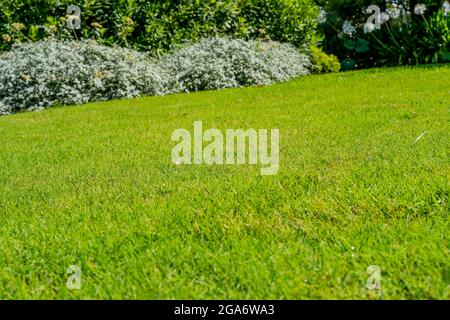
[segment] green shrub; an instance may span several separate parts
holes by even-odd
[[[72,38],[94,38],[100,43],[110,45],[114,44],[159,53],[169,50],[174,44],[179,44],[186,40],[196,41],[204,37],[226,35],[247,39],[263,39],[290,43],[298,47],[318,40],[317,19],[318,9],[313,0],[153,0],[81,0],[71,1],[49,0],[34,1],[26,0],[0,0],[0,50],[7,50],[16,41],[35,41],[51,36],[65,39]],[[81,30],[70,32],[65,28],[64,19],[68,5],[77,5],[81,8],[82,20]],[[11,26],[15,23],[21,23],[26,27],[16,33]]]
[[[317,73],[322,73],[339,72],[341,67],[340,63],[336,56],[327,54],[321,49],[315,46],[310,46],[310,56],[312,67],[312,72]]]
[[[317,0],[318,4],[324,6],[327,13],[327,21],[320,26],[325,36],[324,47],[325,51],[335,54],[342,62],[342,69],[360,68],[378,66],[413,65],[424,63],[437,63],[446,61],[450,47],[449,36],[450,14],[445,14],[443,7],[444,0],[435,1],[429,0],[414,1],[410,0],[389,1],[381,0],[331,0],[325,1]],[[379,6],[386,20],[381,25],[381,29],[370,30],[365,25],[371,13],[364,12],[372,4]],[[426,5],[427,10],[422,14],[416,14],[414,8],[419,3]]]
[[[450,13],[445,14],[443,11],[439,11],[428,19],[423,21],[424,31],[423,37],[418,39],[419,46],[418,49],[418,53],[425,63],[450,62]]]

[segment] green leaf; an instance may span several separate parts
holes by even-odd
[[[344,41],[344,45],[347,49],[354,50],[356,49],[357,45],[357,43],[353,40],[349,39],[345,39]]]
[[[341,69],[345,71],[351,70],[355,69],[356,65],[356,62],[353,60],[349,58],[347,59],[342,61],[341,64]]]
[[[441,52],[440,57],[441,55],[441,60],[444,62],[450,62],[450,52],[448,51],[443,51],[445,52]]]
[[[367,40],[363,39],[359,39],[356,46],[355,51],[359,53],[363,53],[369,51],[370,47],[369,46],[369,42]]]

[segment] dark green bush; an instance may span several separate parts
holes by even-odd
[[[335,54],[342,62],[342,69],[361,68],[379,66],[412,65],[427,63],[447,62],[450,49],[450,14],[445,15],[443,8],[444,0],[422,0],[418,1],[408,0],[399,0],[394,2],[403,6],[404,12],[397,18],[391,18],[382,24],[381,29],[370,32],[364,32],[364,25],[371,14],[364,12],[371,4],[378,5],[382,12],[389,12],[394,1],[376,0],[317,0],[318,4],[324,7],[327,13],[327,21],[319,26],[326,37],[323,43],[325,51]],[[346,20],[351,22],[356,30],[350,34],[344,34],[343,25]],[[426,5],[427,9],[423,15],[413,13],[415,6],[420,3]]]
[[[0,50],[8,49],[14,41],[38,40],[53,35],[63,38],[95,38],[101,44],[114,44],[157,52],[162,52],[186,40],[196,41],[205,36],[226,35],[247,39],[258,38],[290,43],[298,47],[304,44],[315,42],[318,38],[317,31],[317,19],[318,9],[313,0],[138,0],[76,0],[72,1],[46,0],[37,1],[29,0],[0,0]],[[82,29],[70,32],[65,27],[64,19],[68,5],[78,5],[82,12]],[[25,27],[18,31],[13,26],[19,25]]]

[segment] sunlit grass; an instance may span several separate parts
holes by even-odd
[[[400,68],[304,77],[282,85],[116,101],[47,110],[39,113],[24,113],[0,118],[0,298],[135,298],[139,299],[206,298],[254,299],[355,298],[449,298],[449,226],[448,222],[450,179],[450,67],[443,66],[435,68]],[[231,128],[280,129],[281,157],[280,172],[275,176],[261,176],[258,166],[176,166],[171,163],[171,133],[178,128],[192,129],[195,120],[201,120],[205,128]],[[65,287],[67,266],[75,264],[82,268],[82,288],[71,292]],[[367,291],[367,269],[371,264],[381,267],[381,291]]]

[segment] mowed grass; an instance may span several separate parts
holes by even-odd
[[[0,299],[92,299],[337,299],[449,299],[450,275],[449,261],[450,123],[450,66],[430,68],[398,68],[305,77],[280,85],[108,102],[52,109],[36,113],[24,113],[0,118]],[[202,120],[204,128],[280,129],[280,172],[274,176],[261,176],[259,166],[209,166],[205,165],[177,166],[171,163],[171,133],[180,127],[192,131],[195,120]],[[66,285],[68,265],[79,265],[82,272],[82,290],[67,290]],[[381,268],[381,291],[367,290],[367,268],[373,264]]]

